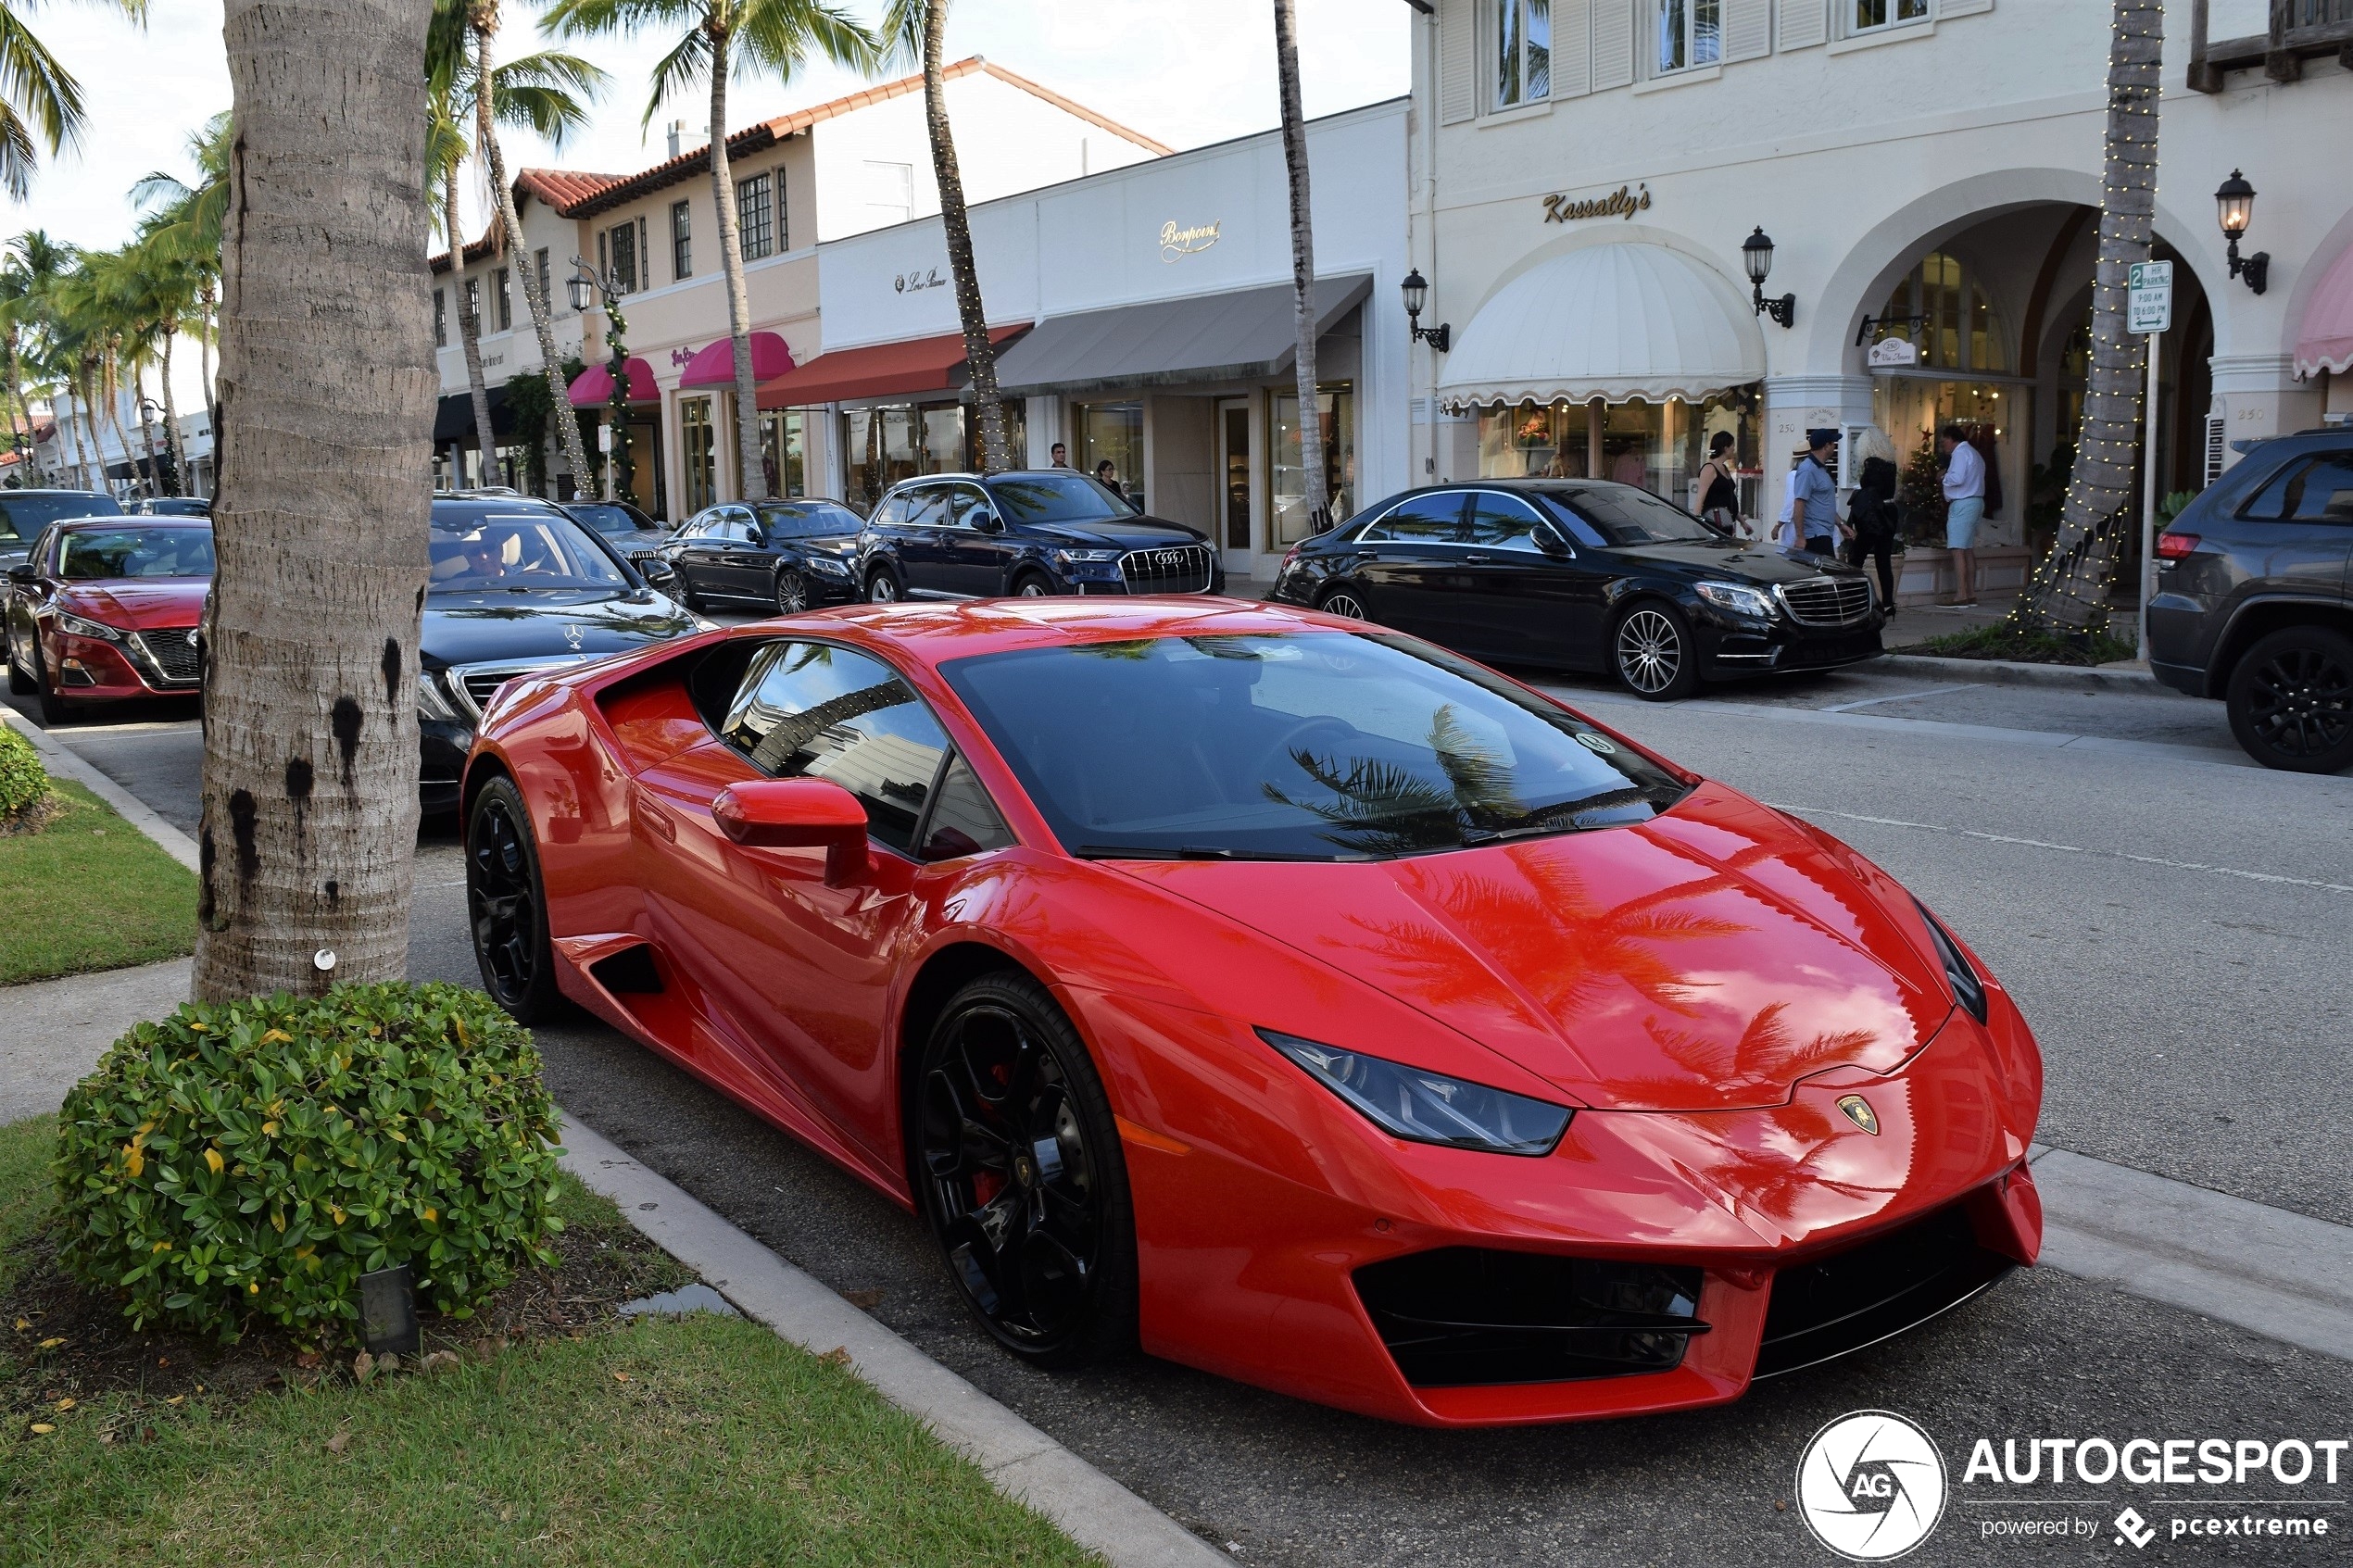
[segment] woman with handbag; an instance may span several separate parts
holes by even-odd
[[[1745,537],[1739,514],[1739,491],[1732,453],[1736,442],[1732,433],[1720,431],[1711,439],[1709,458],[1698,472],[1697,483],[1700,494],[1700,514],[1704,521],[1733,538]]]
[[[1892,558],[1898,533],[1899,515],[1896,501],[1898,476],[1892,443],[1876,427],[1864,433],[1856,441],[1856,452],[1863,459],[1857,487],[1850,503],[1848,521],[1850,533],[1843,550],[1847,563],[1859,568],[1868,558],[1875,564],[1883,608],[1894,608],[1894,579]]]

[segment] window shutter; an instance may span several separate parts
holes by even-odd
[[[1770,0],[1727,0],[1725,19],[1723,57],[1728,63],[1766,56],[1771,50],[1771,21]]]
[[[1778,47],[1784,51],[1824,44],[1828,36],[1828,8],[1825,0],[1777,0],[1779,13]]]
[[[1994,7],[1994,0],[1944,0],[1936,8],[1936,15],[1941,19],[1948,19],[1991,11]]]
[[[1440,0],[1439,75],[1440,117],[1442,124],[1453,124],[1474,119],[1477,103],[1477,43],[1476,6],[1482,0]]]
[[[1586,94],[1592,86],[1589,25],[1589,0],[1554,0],[1551,9],[1552,35],[1550,71],[1551,96],[1556,100]],[[1600,0],[1604,6],[1616,0]]]
[[[1633,22],[1631,0],[1593,0],[1591,29],[1592,48],[1591,86],[1596,92],[1629,85],[1633,80]]]
[[[2226,420],[2222,414],[2209,414],[2206,420],[2203,472],[2203,483],[2210,485],[2221,476],[2224,464],[2226,446],[2225,439]]]

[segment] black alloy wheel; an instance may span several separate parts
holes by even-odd
[[[2226,689],[2226,708],[2233,735],[2251,757],[2270,769],[2332,774],[2353,767],[2353,639],[2324,626],[2306,625],[2285,628],[2259,640],[2233,667]]]
[[[546,1022],[567,1011],[556,979],[538,863],[527,811],[514,784],[504,778],[494,778],[477,795],[468,814],[466,839],[466,887],[470,928],[485,990],[506,1010],[525,1024]]]
[[[1351,620],[1369,621],[1372,618],[1365,605],[1356,590],[1346,585],[1331,589],[1318,600],[1315,608],[1325,613]]]
[[[898,580],[888,567],[878,567],[872,572],[867,583],[865,597],[870,603],[889,603],[898,601],[903,596]]]
[[[789,567],[779,568],[774,580],[774,597],[776,612],[780,615],[790,615],[802,612],[810,607],[811,597],[807,580],[799,571]]]
[[[1644,599],[1629,608],[1616,622],[1610,638],[1613,669],[1628,690],[1645,700],[1665,701],[1686,697],[1697,686],[1696,655],[1689,624],[1675,608],[1662,600]]]
[[[677,599],[681,606],[691,612],[698,613],[705,609],[706,603],[694,588],[692,579],[682,562],[673,568]]]
[[[1106,1094],[1082,1041],[1045,988],[1025,973],[997,972],[974,980],[950,999],[924,1048],[916,1085],[914,1175],[925,1213],[966,1304],[998,1342],[1033,1364],[1056,1368],[1124,1352],[1136,1342],[1135,1233],[1123,1153]]]

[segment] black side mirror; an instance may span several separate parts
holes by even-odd
[[[1549,524],[1541,522],[1531,531],[1531,538],[1541,551],[1550,556],[1564,557],[1574,555],[1566,540]]]
[[[14,565],[7,569],[6,576],[12,581],[22,583],[36,583],[39,580],[39,574],[36,569],[29,563]]]
[[[756,547],[764,547],[768,542],[767,536],[764,531],[757,525],[748,526],[747,535],[749,544]]]
[[[1127,497],[1127,503],[1131,510],[1138,515],[1142,515],[1145,511],[1145,505],[1143,499],[1139,496]]]
[[[991,510],[983,510],[976,514],[975,524],[979,531],[988,533],[1003,533],[1007,526],[1000,516]]]

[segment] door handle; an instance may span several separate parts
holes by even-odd
[[[1473,553],[1466,555],[1463,558],[1466,563],[1482,564],[1491,563],[1494,558],[1491,555],[1484,553]]]

